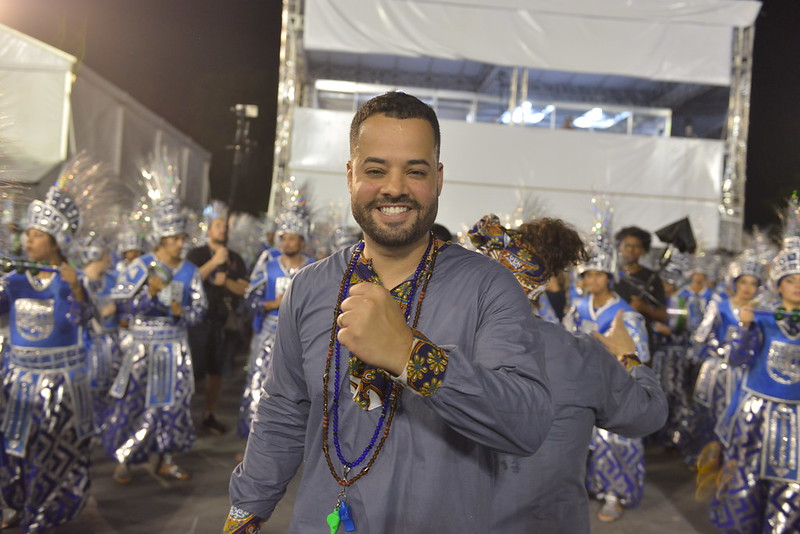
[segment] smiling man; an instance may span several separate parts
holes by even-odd
[[[491,516],[490,501],[493,488],[492,451],[531,455],[541,443],[551,423],[552,406],[539,339],[540,323],[532,317],[526,297],[513,275],[494,261],[434,238],[431,233],[443,184],[443,166],[439,159],[440,133],[435,111],[415,97],[394,91],[370,100],[356,113],[351,126],[347,182],[353,214],[364,232],[364,240],[298,272],[282,301],[272,366],[252,427],[244,459],[231,476],[230,493],[233,506],[223,532],[254,532],[271,514],[302,461],[303,479],[295,501],[290,533],[351,531],[354,527],[361,533],[420,532],[488,532]]]

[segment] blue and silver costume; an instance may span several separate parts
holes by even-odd
[[[127,330],[120,335],[121,366],[109,393],[114,398],[107,429],[102,437],[105,452],[120,463],[139,463],[147,460],[150,453],[162,455],[182,452],[191,448],[196,437],[190,410],[190,402],[194,387],[191,358],[187,338],[187,327],[199,321],[208,306],[197,267],[185,260],[174,270],[160,263],[153,254],[147,254],[131,262],[118,281],[111,295],[133,314]],[[150,267],[154,264],[171,273],[171,280],[166,288],[151,298],[147,281]],[[179,302],[183,310],[177,319],[170,312],[171,301]]]
[[[245,297],[247,304],[254,311],[253,324],[253,334],[248,365],[248,374],[240,407],[240,415],[236,433],[241,437],[248,437],[252,417],[258,406],[262,388],[271,359],[273,346],[277,329],[278,317],[278,309],[266,311],[264,307],[265,302],[275,300],[286,292],[291,281],[297,270],[286,270],[278,258],[272,259],[268,251],[263,251],[251,273],[250,282]],[[312,263],[309,259],[306,264]]]
[[[39,279],[28,274],[11,273],[0,282],[0,313],[9,315],[10,335],[3,389],[3,450],[0,456],[0,477],[5,504],[20,513],[21,525],[28,530],[37,530],[65,523],[79,513],[86,501],[90,484],[90,463],[89,446],[92,433],[92,406],[86,353],[81,343],[80,328],[86,325],[91,316],[90,305],[75,299],[67,283],[56,273],[49,279]]]
[[[115,283],[115,276],[109,271],[105,271],[98,280],[90,280],[86,277],[81,277],[84,286],[87,290],[90,300],[94,306],[95,314],[88,326],[82,331],[83,342],[88,355],[90,379],[93,400],[95,432],[100,435],[105,425],[109,401],[108,392],[118,367],[119,345],[118,332],[119,322],[117,312],[102,318],[101,313],[108,305],[113,303],[111,296],[111,291]]]
[[[735,394],[727,411],[716,427],[724,448],[725,461],[720,486],[711,507],[711,518],[716,527],[725,532],[796,532],[800,531],[800,422],[800,323],[791,313],[778,316],[758,312],[747,330],[742,324],[732,335],[729,360],[732,365],[744,365],[746,369],[741,387]],[[773,260],[770,274],[771,282],[779,288],[783,277],[800,275],[800,237],[792,236],[784,238],[784,247]],[[800,208],[796,208],[798,217],[800,222]]]
[[[623,437],[605,430],[594,428],[587,468],[586,486],[590,494],[602,499],[606,494],[612,494],[618,497],[621,504],[627,507],[635,507],[640,501],[643,493],[645,472],[642,440]],[[594,332],[605,333],[609,330],[618,311],[622,309],[624,325],[634,341],[638,355],[642,361],[649,361],[648,338],[644,318],[616,294],[600,309],[593,306],[592,295],[581,298],[565,317],[565,327],[574,333],[589,333]]]

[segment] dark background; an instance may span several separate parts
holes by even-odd
[[[74,55],[212,152],[210,197],[228,200],[232,159],[231,145],[234,137],[235,118],[229,107],[239,103],[259,104],[260,117],[252,123],[252,138],[257,144],[239,184],[234,209],[256,212],[266,210],[271,176],[277,90],[281,0],[0,0],[0,22]],[[775,223],[775,210],[800,183],[800,36],[800,0],[765,0],[756,25],[746,196],[746,225]]]

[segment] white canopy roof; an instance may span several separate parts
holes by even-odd
[[[6,170],[1,177],[22,182],[37,182],[49,169],[66,158],[72,70],[76,58],[8,27],[0,25],[0,108],[2,112],[2,151],[6,160]]]
[[[730,81],[732,28],[753,24],[761,3],[751,0],[582,0],[396,0],[306,0],[304,46],[309,50],[470,60],[496,65],[574,72],[609,74],[666,81],[728,86]]]

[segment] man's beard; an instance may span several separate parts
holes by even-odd
[[[435,222],[438,210],[438,199],[434,199],[433,203],[426,209],[406,195],[391,199],[387,198],[372,201],[365,206],[357,204],[354,198],[351,202],[351,207],[354,218],[365,234],[380,246],[389,247],[401,247],[413,244],[429,232]],[[381,225],[377,223],[371,212],[380,206],[393,204],[406,204],[413,210],[417,210],[418,216],[410,227],[395,227],[388,225]]]

